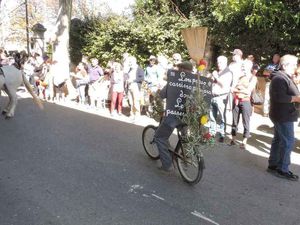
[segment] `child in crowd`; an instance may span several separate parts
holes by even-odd
[[[76,74],[72,74],[73,78],[74,76],[76,80],[76,87],[79,98],[79,103],[83,105],[84,105],[85,101],[85,90],[87,85],[89,81],[89,77],[87,71],[88,69],[86,64],[82,62],[80,62],[77,67],[76,70]]]

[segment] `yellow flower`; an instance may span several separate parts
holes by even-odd
[[[204,124],[208,123],[209,117],[208,119],[208,115],[204,115],[202,116],[201,116],[200,120],[200,124],[202,125],[206,125]]]
[[[199,65],[197,69],[199,70],[197,71],[202,71],[206,68],[205,65]]]

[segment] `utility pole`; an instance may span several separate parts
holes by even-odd
[[[25,0],[25,15],[26,19],[25,17],[26,21],[26,36],[27,48],[27,52],[29,56],[30,54],[30,48],[29,33],[29,29],[28,14],[28,2],[29,1]]]

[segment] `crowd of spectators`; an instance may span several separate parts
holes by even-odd
[[[292,55],[285,55],[281,58],[279,54],[275,54],[272,59],[272,63],[262,70],[262,75],[266,81],[266,85],[263,106],[263,110],[264,116],[269,116],[274,126],[274,135],[272,140],[269,161],[269,165],[267,171],[279,177],[290,180],[297,181],[300,177],[289,170],[291,152],[295,143],[294,126],[299,117],[300,103],[300,94],[299,89],[300,65],[297,57]],[[240,49],[236,49],[232,52],[234,61],[227,66],[227,58],[224,56],[219,56],[217,60],[218,70],[212,72],[210,76],[214,82],[212,89],[213,97],[211,102],[210,125],[210,133],[214,136],[219,131],[219,141],[224,142],[225,127],[226,121],[226,108],[230,108],[232,112],[231,138],[230,145],[236,145],[236,138],[240,115],[242,116],[243,132],[243,139],[240,146],[241,149],[247,149],[247,141],[250,136],[250,120],[253,110],[254,101],[253,100],[253,93],[255,93],[258,79],[257,76],[259,67],[255,62],[252,54],[243,60],[243,53]]]
[[[97,110],[109,110],[112,117],[125,115],[125,106],[130,112],[126,114],[132,120],[136,120],[143,114],[148,114],[151,110],[151,103],[155,93],[166,85],[166,75],[168,69],[177,69],[177,65],[182,62],[181,54],[177,53],[173,54],[170,61],[163,55],[156,56],[152,55],[148,57],[148,64],[144,69],[139,65],[137,58],[124,52],[122,62],[110,61],[105,67],[95,58],[82,57],[82,61],[76,66],[75,70],[68,75],[62,75],[55,66],[57,62],[34,52],[28,57],[25,52],[14,52],[11,56],[4,50],[0,48],[0,66],[13,65],[23,69],[24,73],[37,94],[43,99],[51,102],[70,101],[76,101],[79,106]],[[268,116],[271,112],[271,119],[275,126],[275,135],[272,144],[269,170],[279,169],[281,175],[292,179],[299,178],[288,171],[289,160],[285,160],[285,168],[275,165],[275,153],[279,140],[287,137],[281,136],[282,124],[274,119],[274,96],[281,100],[274,92],[275,88],[270,86],[272,77],[279,71],[283,71],[292,63],[285,57],[281,58],[279,54],[274,54],[271,63],[264,68],[260,68],[252,54],[244,58],[242,50],[236,48],[232,53],[232,62],[228,63],[229,59],[221,54],[217,59],[217,69],[206,75],[213,80],[212,93],[212,98],[210,106],[210,132],[212,136],[217,137],[219,142],[225,142],[226,124],[230,123],[227,119],[228,112],[232,113],[231,134],[230,145],[236,145],[236,138],[239,121],[241,116],[244,130],[243,139],[240,145],[241,149],[247,149],[247,141],[250,136],[250,120],[253,110],[252,94],[257,90],[258,76],[264,77],[266,83],[264,92],[263,115]],[[296,85],[292,89],[296,94],[300,81],[300,67],[296,57],[292,60],[295,65],[295,72],[289,72],[290,82]],[[70,83],[76,89],[77,97],[68,98],[68,90]],[[293,98],[290,108],[293,108],[300,100]],[[287,107],[289,103],[279,103],[280,107]],[[288,155],[292,144],[291,140],[288,144]],[[288,138],[293,139],[291,132]],[[290,100],[290,96],[284,99]]]
[[[10,56],[4,49],[0,49],[0,65],[7,65],[15,63],[15,61],[22,61],[17,63],[22,64],[25,75],[32,85],[37,94],[43,99],[54,102],[65,101],[68,94],[68,83],[72,82],[77,92],[77,97],[75,100],[80,105],[96,109],[109,109],[112,116],[118,115],[122,115],[124,106],[129,106],[130,118],[134,119],[138,117],[143,113],[148,114],[151,109],[151,102],[153,98],[153,93],[162,88],[166,83],[166,71],[171,68],[176,68],[176,64],[182,63],[182,56],[178,53],[174,53],[169,61],[166,56],[160,55],[156,56],[150,55],[148,59],[148,64],[144,69],[139,65],[136,58],[127,53],[123,53],[123,59],[119,62],[109,61],[105,67],[95,58],[88,59],[88,56],[83,56],[81,62],[77,65],[75,70],[68,75],[62,75],[55,66],[56,62],[47,57],[34,52],[28,57],[25,51],[20,52],[13,52]],[[243,59],[243,52],[239,49],[235,49],[232,56],[232,63],[228,63],[229,59],[224,56],[218,57],[216,70],[207,75],[214,80],[210,120],[211,122],[211,130],[212,136],[219,132],[219,141],[224,142],[224,129],[226,126],[226,116],[218,111],[224,112],[225,108],[233,111],[233,119],[232,144],[234,144],[235,129],[239,121],[239,114],[241,114],[244,127],[244,146],[249,135],[249,126],[250,116],[253,108],[251,104],[251,93],[255,88],[257,81],[257,76],[264,77],[265,82],[263,110],[263,115],[268,117],[270,101],[269,98],[270,73],[279,69],[280,54],[273,54],[271,63],[264,68],[262,68],[257,64],[253,55],[249,55]],[[243,86],[252,89],[248,94],[244,94]],[[245,75],[246,78],[239,80],[240,75]],[[220,123],[216,124],[217,116]],[[237,104],[233,104],[233,97]],[[243,101],[237,102],[238,98]],[[251,82],[247,82],[250,78]]]
[[[129,115],[132,120],[139,118],[142,113],[148,113],[150,102],[152,98],[152,94],[163,87],[166,83],[166,70],[181,62],[181,55],[177,53],[174,54],[171,62],[164,56],[160,55],[157,57],[153,55],[149,56],[148,64],[145,69],[139,65],[137,60],[134,56],[124,53],[121,62],[109,61],[105,66],[95,58],[90,58],[83,56],[81,61],[69,75],[60,73],[60,68],[56,66],[57,62],[46,56],[42,56],[33,50],[29,56],[24,52],[19,53],[15,52],[10,55],[2,49],[0,49],[0,65],[12,65],[18,58],[22,58],[22,68],[26,77],[31,84],[36,94],[42,99],[51,102],[62,102],[71,100],[75,101],[81,106],[92,109],[105,109],[109,110],[112,116],[120,116],[124,115],[124,106],[129,106]],[[76,90],[77,96],[69,96],[70,82]]]

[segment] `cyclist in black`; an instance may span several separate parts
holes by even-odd
[[[158,148],[162,165],[159,169],[161,169],[164,171],[170,172],[172,169],[172,157],[169,151],[168,152],[169,146],[169,138],[176,127],[177,128],[183,124],[180,119],[177,115],[168,114],[167,116],[163,117],[163,118],[159,126],[156,131],[154,136],[154,140]],[[190,72],[194,71],[193,70],[193,66],[188,60],[177,65],[179,71]],[[176,104],[176,98],[171,98],[173,97],[168,95],[168,84],[161,90],[160,95],[160,97],[167,100],[167,102],[172,101]],[[168,77],[169,75],[170,69],[167,73]]]

